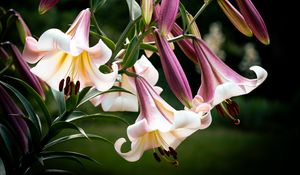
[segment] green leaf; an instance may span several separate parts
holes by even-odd
[[[67,141],[78,139],[84,139],[82,138],[86,139],[86,137],[84,135],[80,134],[73,134],[71,135],[70,135],[62,137],[59,138],[50,142],[46,145],[45,145],[43,149],[45,150],[55,145],[63,143]],[[100,136],[93,134],[87,134],[88,138],[92,140],[96,140],[103,141],[107,142],[113,145],[113,143],[107,139],[101,136]]]
[[[90,34],[94,36],[99,39],[100,39],[113,51],[115,50],[116,46],[116,45],[112,40],[105,36],[101,35],[98,34],[98,33],[91,31],[90,30]]]
[[[106,0],[91,0],[91,8],[94,14],[101,6],[102,6],[108,1]]]
[[[43,140],[43,144],[46,144],[49,140],[53,138],[63,130],[66,129],[73,129],[78,131],[87,138],[88,138],[88,137],[84,130],[81,128],[72,123],[63,121],[58,121],[58,122],[52,125],[48,133],[44,139]]]
[[[135,20],[141,16],[141,9],[138,3],[134,0],[126,0],[129,10],[129,15],[131,20],[133,21]]]
[[[89,119],[104,118],[108,118],[118,120],[126,124],[127,125],[129,125],[129,123],[125,120],[122,118],[108,112],[102,112],[104,113],[99,113],[87,115],[77,116],[71,116],[65,121],[72,122],[83,119]]]
[[[19,84],[23,87],[25,87],[25,88],[32,96],[41,109],[43,113],[45,118],[49,128],[52,122],[51,120],[51,116],[44,101],[40,95],[29,85],[27,83],[20,79],[8,76],[5,76],[11,79],[15,82]]]
[[[73,89],[71,96],[66,100],[66,108],[67,112],[69,112],[73,111],[76,107],[78,102],[78,99],[79,95],[77,94],[78,95],[73,94],[73,90],[74,91]]]
[[[0,143],[1,147],[0,150],[4,150],[0,153],[6,154],[8,158],[9,158],[11,162],[15,161],[14,155],[17,143],[15,142],[11,133],[8,129],[7,127],[0,123]]]
[[[76,174],[72,172],[67,170],[57,169],[47,169],[41,174],[72,174],[70,175]]]
[[[40,132],[39,133],[37,129],[31,120],[25,117],[22,117],[22,118],[26,123],[29,129],[29,138],[31,142],[33,145],[34,149],[38,149],[40,145],[40,143],[42,136]]]
[[[55,99],[57,104],[58,104],[59,113],[60,115],[64,113],[66,110],[66,106],[65,102],[64,93],[62,92],[57,91],[51,88],[52,93]]]
[[[122,63],[122,70],[125,70],[130,67],[133,66],[137,59],[138,59],[139,55],[139,41],[137,37],[135,36],[130,42],[130,43],[127,49],[126,48],[126,52]]]
[[[133,21],[130,21],[124,30],[119,38],[119,39],[116,44],[116,48],[112,55],[110,59],[110,62],[112,62],[116,56],[123,47],[126,39],[130,33],[130,31],[134,28],[136,23],[140,20],[140,17]]]
[[[183,30],[184,32],[186,28],[189,23],[188,20],[186,9],[182,3],[180,3],[180,7],[179,5],[181,17],[183,26]]]
[[[42,128],[41,124],[40,119],[35,112],[35,111],[30,103],[20,92],[10,85],[4,82],[0,81],[1,85],[2,84],[15,94],[15,95],[20,101],[23,105],[27,113],[29,118],[34,124],[38,131],[38,132],[42,133]]]
[[[115,86],[114,85],[111,89],[103,92],[101,92],[94,88],[89,90],[90,91],[86,93],[86,94],[82,99],[82,100],[78,102],[77,108],[86,102],[98,96],[99,95],[107,93],[118,92],[123,92],[132,94],[131,92],[126,90],[123,88]]]
[[[6,175],[6,172],[4,163],[1,158],[0,156],[0,175]]]
[[[78,101],[79,102],[81,102],[83,98],[84,98],[91,88],[92,87],[86,87],[82,89],[79,94]]]
[[[8,59],[7,61],[6,59],[6,65],[0,72],[0,76],[2,74],[12,66],[13,60],[12,59]]]
[[[141,43],[140,45],[140,49],[147,50],[155,52],[158,52],[158,49],[154,46],[149,44]]]
[[[92,158],[91,157],[81,153],[69,151],[44,151],[40,153],[42,154],[40,155],[45,156],[54,155],[69,156],[73,156],[79,158],[80,158],[91,161],[99,165],[101,165],[98,161]]]

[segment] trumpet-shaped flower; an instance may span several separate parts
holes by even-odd
[[[175,150],[178,145],[187,137],[199,129],[201,123],[200,119],[196,113],[189,111],[178,111],[173,108],[160,97],[149,83],[142,77],[138,76],[135,80],[140,108],[140,113],[135,123],[127,128],[127,133],[128,137],[131,142],[131,151],[124,153],[121,150],[122,145],[127,141],[123,138],[118,139],[115,143],[115,149],[122,157],[131,162],[139,160],[144,151],[151,149],[155,150],[153,154],[156,160],[160,161],[163,156],[173,164],[177,165],[177,154]]]
[[[194,45],[196,54],[201,70],[201,85],[198,91],[199,96],[203,97],[205,103],[209,103],[214,106],[229,98],[246,94],[250,92],[260,85],[267,77],[267,72],[262,68],[258,66],[253,66],[250,68],[256,75],[257,79],[249,79],[244,77],[240,75],[234,71],[218,58],[207,46],[204,41],[199,38],[194,40]]]
[[[247,24],[244,18],[236,8],[227,0],[217,0],[218,3],[221,8],[225,14],[234,26],[242,33],[247,36],[252,36],[252,32],[248,25]]]
[[[132,93],[132,94],[125,92],[117,92],[107,93],[94,98],[90,101],[96,106],[101,103],[101,105],[104,111],[126,111],[137,112],[138,110],[138,103],[136,95],[136,87],[135,83],[134,78],[126,75],[127,74],[122,74],[121,77],[120,81],[115,83],[116,84],[114,85],[122,88]],[[159,76],[158,72],[148,59],[144,56],[143,56],[134,64],[134,68],[133,70],[129,70],[127,71],[132,71],[138,75],[146,79],[150,84],[154,86],[157,83]],[[154,87],[157,93],[161,93],[161,88],[157,87]]]
[[[70,86],[76,84],[77,90],[87,86],[95,86],[100,91],[105,91],[112,87],[117,76],[118,68],[116,64],[112,64],[112,72],[106,74],[102,73],[98,70],[99,66],[105,64],[109,59],[111,55],[111,51],[101,40],[94,46],[90,48],[89,45],[90,17],[90,13],[89,9],[85,9],[80,13],[66,33],[64,33],[57,29],[50,29],[42,34],[38,41],[31,37],[27,37],[23,55],[26,61],[30,63],[34,63],[38,62],[36,66],[31,69],[32,72],[45,81],[53,88],[61,91],[65,83],[65,91]]]
[[[175,95],[180,101],[183,104],[188,107],[192,106],[191,105],[192,97],[191,89],[189,85],[188,81],[184,72],[172,49],[170,47],[165,37],[161,36],[161,35],[156,29],[154,35],[155,35],[156,43],[161,59],[160,59],[162,64],[163,70],[165,74],[166,79],[170,87],[170,88]]]
[[[238,5],[241,12],[250,29],[251,29],[253,33],[259,41],[266,45],[267,45],[271,42],[270,41],[266,25],[265,24],[263,19],[258,11],[255,7],[251,0],[236,0],[237,5]]]

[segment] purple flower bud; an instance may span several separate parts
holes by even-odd
[[[42,14],[46,13],[46,12],[57,4],[60,0],[41,0],[39,6],[39,13]]]
[[[158,22],[158,26],[162,35],[165,36],[170,32],[175,22],[178,11],[179,5],[179,0],[162,0],[161,3],[159,17]]]

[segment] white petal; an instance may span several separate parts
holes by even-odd
[[[59,86],[59,82],[63,79],[65,79],[68,71],[73,59],[73,57],[63,52],[59,52],[54,55],[48,56],[50,57],[45,57],[39,61],[37,65],[30,70],[41,79],[47,82],[53,89],[58,90]]]
[[[122,145],[126,142],[126,139],[122,138],[121,138],[117,140],[114,145],[115,149],[118,153],[120,155],[125,159],[128,161],[133,162],[134,162],[140,159],[141,155],[142,156],[144,152],[143,144],[142,141],[138,140],[137,139],[136,143],[132,143],[131,149],[130,151],[126,153],[122,153],[121,150]]]
[[[123,92],[117,92],[115,93],[109,93],[105,99],[102,103],[102,107],[104,111],[122,111],[137,112],[138,110],[138,104],[137,97],[131,94]]]
[[[127,129],[128,139],[129,137],[130,141],[132,141],[138,138],[143,136],[149,132],[154,131],[149,128],[148,123],[146,119],[141,119],[143,120],[137,121],[133,124],[128,127]]]
[[[104,95],[99,95],[96,97],[90,100],[91,103],[95,106],[97,106],[101,104],[102,102],[102,101],[107,97],[105,96],[109,94],[102,94]]]
[[[26,41],[23,52],[23,58],[29,63],[34,64],[40,60],[48,51],[40,51],[37,47],[38,42],[32,37],[26,37]]]
[[[182,111],[176,111],[174,114],[174,129],[182,128],[197,129],[200,127],[200,120],[199,116],[195,113],[190,111],[180,110]]]
[[[208,112],[207,115],[206,115],[203,117],[201,117],[201,124],[199,129],[203,129],[201,130],[208,128],[212,122],[212,119],[211,112]]]
[[[88,81],[90,80],[95,86],[97,90],[101,91],[105,91],[111,88],[113,85],[117,77],[118,73],[118,67],[116,64],[112,64],[112,70],[113,72],[105,74],[99,71],[97,67],[93,64],[90,58],[84,58],[83,61],[83,65],[84,69],[82,69],[82,74],[86,74],[83,71],[86,71],[87,77],[88,75],[89,80],[87,80],[85,82],[88,86],[90,82]]]
[[[37,46],[37,47],[39,51],[47,51],[58,50],[62,50],[66,52],[70,53],[70,50],[71,36],[68,35],[57,29],[49,29],[41,35],[38,41]]]
[[[95,63],[97,67],[106,63],[110,58],[112,54],[112,51],[104,44],[102,40],[98,40],[100,41],[94,46],[90,48],[86,48],[86,49],[89,53],[90,57],[92,58],[94,63]]]
[[[159,74],[155,67],[152,64],[143,54],[140,59],[134,64],[134,66],[136,73],[146,79],[151,85],[155,85],[157,83],[159,76]]]

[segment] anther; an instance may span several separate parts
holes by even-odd
[[[64,79],[62,79],[59,84],[59,91],[62,91],[64,86]]]
[[[155,152],[154,151],[153,155],[156,160],[156,161],[160,162],[161,160],[161,159],[157,153]]]
[[[177,152],[171,147],[169,147],[170,154],[173,155],[177,155]]]
[[[66,84],[67,86],[70,82],[70,77],[68,76],[66,80]]]
[[[64,94],[67,96],[69,93],[69,87],[70,87],[69,83],[68,82],[67,84],[68,80],[67,78],[65,89],[64,87]]]
[[[226,116],[223,109],[221,105],[216,105],[216,109],[219,114],[223,117],[225,117]]]
[[[73,90],[75,86],[73,81],[70,82],[70,86],[69,90],[70,88],[69,95],[72,95]]]
[[[165,154],[169,157],[170,156],[170,152],[166,150],[163,150]]]
[[[80,87],[80,83],[81,82],[77,81],[75,87],[75,94],[76,96],[79,91]]]
[[[165,154],[164,150],[160,147],[158,147],[158,150],[163,157]]]

